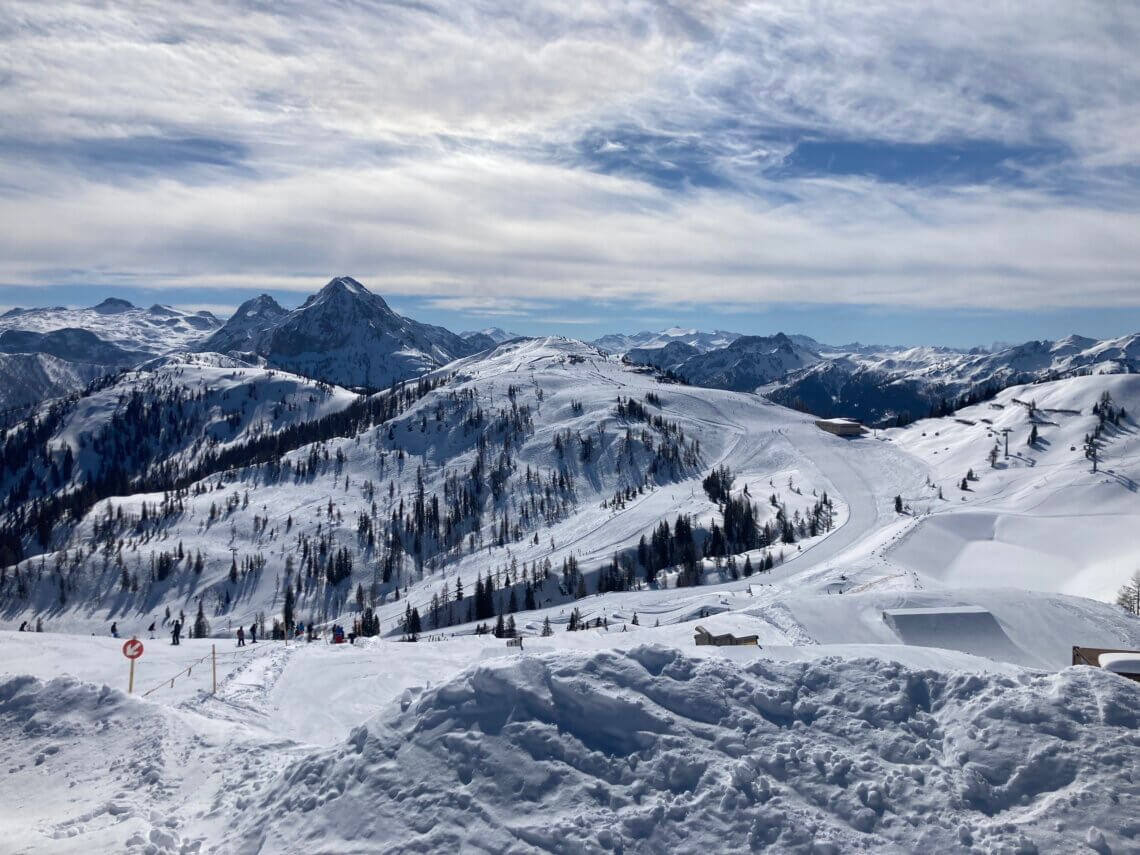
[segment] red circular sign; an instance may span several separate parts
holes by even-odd
[[[132,660],[137,659],[142,656],[144,648],[142,642],[136,639],[132,639],[125,642],[122,647],[122,651],[125,657]]]

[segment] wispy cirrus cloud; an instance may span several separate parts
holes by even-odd
[[[1105,2],[1039,4],[1028,10],[979,1],[922,9],[905,3],[650,2],[302,3],[202,2],[172,5],[13,2],[0,9],[0,111],[10,119],[0,129],[0,281],[33,287],[98,282],[199,291],[201,303],[221,289],[305,291],[333,273],[348,272],[384,292],[423,298],[442,311],[511,318],[561,300],[635,300],[656,305],[818,303],[1008,309],[1027,306],[1140,306],[1140,136],[1140,7]]]

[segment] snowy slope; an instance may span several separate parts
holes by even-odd
[[[549,561],[554,568],[573,555],[590,575],[617,553],[631,550],[660,523],[688,514],[705,531],[722,515],[700,485],[708,470],[724,463],[735,473],[734,493],[749,489],[761,524],[775,524],[779,510],[768,501],[774,494],[789,519],[805,514],[824,492],[834,496],[834,530],[753,551],[751,561],[784,560],[857,539],[887,511],[893,490],[922,482],[922,471],[881,443],[860,451],[815,429],[807,418],[752,396],[664,385],[579,343],[550,338],[506,344],[490,355],[455,362],[441,374],[451,381],[423,398],[388,425],[282,455],[283,471],[268,474],[260,468],[207,479],[181,498],[177,515],[130,528],[129,521],[163,501],[164,495],[124,496],[98,503],[74,529],[57,529],[53,550],[65,550],[72,580],[65,583],[75,608],[54,618],[64,625],[103,631],[114,616],[139,612],[139,620],[167,603],[178,610],[206,592],[215,614],[235,621],[279,609],[284,565],[303,538],[350,550],[356,562],[351,579],[334,589],[308,581],[297,608],[325,620],[348,608],[357,584],[378,592],[382,616],[398,617],[404,605],[390,602],[397,586],[423,585],[420,601],[461,577],[471,591],[475,578],[514,564]],[[155,388],[189,388],[204,395],[191,426],[167,452],[174,461],[191,462],[204,452],[270,427],[278,396],[257,384],[300,381],[261,368],[170,367],[126,381]],[[411,508],[418,480],[448,508],[452,480],[479,464],[493,483],[507,447],[514,458],[502,472],[502,486],[483,493],[481,517],[473,529],[461,528],[455,546],[432,546],[426,566],[405,553],[389,579],[378,581],[375,568],[383,550],[358,534],[387,532],[393,510]],[[58,460],[64,440],[75,449],[118,409],[121,395],[112,388],[83,402],[48,443]],[[180,544],[190,553],[204,555],[205,571],[174,587],[146,585],[151,556]],[[27,603],[8,600],[9,616],[58,597],[58,582],[43,573],[35,542],[21,570],[36,580]],[[124,517],[125,548],[115,561],[75,547],[109,536],[107,516]],[[664,420],[662,428],[618,415],[618,398],[644,401],[650,393],[660,396],[651,414]],[[227,575],[236,554],[239,561],[265,555],[266,569],[231,587]],[[122,566],[140,578],[140,591],[126,597],[118,589]],[[538,597],[566,602],[552,580]],[[727,578],[728,568],[705,562],[711,580]],[[867,484],[870,477],[887,478],[879,495]],[[504,514],[513,523],[505,540],[498,533]],[[321,406],[336,406],[344,393],[334,390]],[[224,504],[222,518],[212,522],[212,508]],[[857,490],[853,509],[843,490]],[[79,448],[77,473],[87,465]],[[241,393],[242,384],[255,386],[255,394]],[[228,594],[234,611],[220,608]]]
[[[0,411],[14,411],[11,417],[19,417],[24,410],[46,399],[68,395],[80,391],[90,382],[107,374],[110,369],[103,365],[69,361],[43,353],[19,354],[1,353],[0,358]]]
[[[1132,534],[1140,521],[1137,485],[1140,480],[1140,436],[1134,415],[1126,415],[1119,426],[1107,423],[1098,442],[1099,470],[1095,475],[1084,453],[1085,436],[1094,432],[1100,420],[1091,410],[1105,392],[1128,414],[1140,413],[1140,375],[1087,376],[1007,389],[988,402],[959,410],[954,417],[928,420],[885,433],[892,443],[921,459],[931,470],[931,486],[907,501],[924,519],[892,551],[896,560],[948,583],[974,586],[994,584],[1109,598],[1140,560],[1140,550]],[[977,477],[961,490],[961,481],[971,469]],[[996,444],[1001,450],[992,467],[987,457]],[[1009,431],[1009,457],[1005,456],[1005,430]],[[1036,424],[1038,442],[1027,443]],[[934,495],[941,487],[943,500]]]
[[[1127,807],[1140,797],[1140,686],[1094,668],[1067,668],[1071,645],[1140,648],[1140,620],[1105,602],[1135,562],[1137,432],[1131,416],[1101,429],[1098,475],[1078,450],[1100,420],[1089,409],[1107,393],[1130,414],[1140,412],[1140,376],[1096,375],[1015,388],[950,417],[848,440],[818,431],[811,418],[754,395],[670,384],[577,341],[554,338],[516,341],[445,365],[405,396],[388,421],[285,450],[278,460],[214,473],[187,486],[175,511],[154,516],[165,494],[118,495],[98,503],[48,549],[7,570],[0,596],[2,626],[43,619],[45,634],[0,632],[0,744],[10,779],[0,818],[17,852],[620,851],[1131,851],[1140,841],[1140,825]],[[351,393],[214,353],[158,360],[79,401],[47,444],[79,448],[136,390],[157,401],[171,390],[193,391],[185,434],[231,444],[280,422],[303,426],[357,404]],[[748,578],[712,557],[700,559],[702,586],[678,587],[678,568],[663,570],[658,583],[596,594],[603,569],[657,525],[686,513],[703,532],[725,519],[701,481],[721,464],[733,471],[732,495],[756,500],[758,519],[805,513],[825,491],[835,501],[833,529],[734,556],[775,565]],[[299,620],[352,625],[357,587],[375,600],[381,635],[350,645],[265,643],[235,648],[234,628],[281,614],[286,586],[295,591]],[[523,651],[476,631],[454,591],[494,577],[499,608],[550,560],[551,578],[536,582],[534,609],[515,603]],[[125,661],[107,634],[110,622],[148,644],[135,676],[145,699],[124,697]],[[408,534],[422,495],[460,535],[448,546]],[[201,604],[214,637],[170,647],[164,610],[192,619]],[[304,563],[318,552],[351,554],[349,578],[333,585]],[[760,647],[694,647],[695,627],[758,637]],[[474,472],[484,473],[481,516],[449,517]],[[179,560],[166,580],[153,578],[153,556],[179,548],[204,558],[199,572]],[[561,590],[561,563],[573,556],[585,573],[587,596]],[[400,644],[400,620],[413,604],[427,624],[419,644]],[[986,456],[1002,427],[1012,428],[1011,457],[991,468]],[[188,439],[168,450],[173,460],[198,459],[203,448]],[[218,694],[210,695],[209,648],[220,653]],[[384,578],[393,533],[407,543]],[[433,623],[431,598],[446,594],[449,605]],[[592,628],[567,632],[573,611]],[[968,467],[979,477],[957,490]]]
[[[42,550],[23,514],[46,496],[65,501],[93,489],[103,495],[121,494],[135,483],[176,479],[180,473],[192,473],[225,451],[347,409],[359,398],[351,392],[294,375],[248,364],[219,354],[182,354],[157,358],[131,371],[102,379],[83,394],[41,405],[33,411],[34,418],[18,420],[2,434],[5,465],[0,471],[0,484],[8,497],[2,518],[6,537],[20,540],[34,553]],[[56,527],[56,540],[63,543],[70,518],[66,516]],[[213,488],[204,484],[197,491],[207,493]]]

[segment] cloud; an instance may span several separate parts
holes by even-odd
[[[487,297],[457,296],[455,297],[439,297],[426,300],[423,304],[431,308],[480,316],[510,316],[525,317],[549,307],[549,303],[508,297]]]
[[[438,308],[488,315],[526,314],[552,300],[637,300],[651,305],[817,303],[978,308],[1140,304],[1140,136],[1140,7],[1102,2],[1037,4],[1030,13],[986,1],[920,8],[905,3],[651,2],[539,2],[250,3],[219,0],[174,5],[11,2],[0,8],[0,111],[19,118],[0,137],[0,280],[22,285],[124,284],[157,289],[198,289],[204,303],[226,289],[308,291],[334,273],[348,272],[386,293],[431,298]]]

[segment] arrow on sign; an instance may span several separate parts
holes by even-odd
[[[122,651],[125,657],[131,660],[138,659],[143,653],[144,648],[142,642],[136,639],[132,639],[125,642],[122,647]]]

